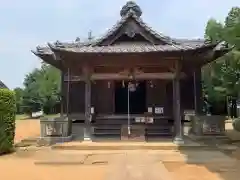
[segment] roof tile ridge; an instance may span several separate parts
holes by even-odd
[[[131,15],[131,13],[127,13],[127,14],[126,16],[122,16],[121,19],[117,20],[117,21],[112,27],[107,30],[108,31],[103,34],[103,35],[96,39],[96,41],[91,45],[96,46],[98,45],[96,44],[98,44],[109,36],[113,34],[117,28],[119,28],[125,21],[126,23],[126,21]]]

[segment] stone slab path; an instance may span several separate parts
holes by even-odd
[[[106,180],[158,180],[172,180],[170,173],[168,171],[162,163],[162,162],[155,161],[157,160],[152,156],[151,156],[147,153],[135,152],[134,154],[132,153],[126,153],[119,156],[115,158],[115,162],[109,169]]]
[[[204,179],[221,180],[239,180],[238,172],[240,172],[237,167],[240,167],[240,164],[236,165],[236,161],[229,157],[218,151],[179,151],[169,150],[153,151],[149,150],[119,151],[83,151],[53,150],[46,148],[45,150],[40,148],[39,150],[32,150],[28,149],[24,151],[5,156],[0,157],[1,178],[5,179],[46,180],[62,180],[69,179],[73,180],[77,179],[94,180],[178,180],[200,180]]]

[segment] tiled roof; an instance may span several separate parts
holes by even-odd
[[[189,45],[191,44],[185,45],[156,45],[136,44],[124,45],[104,46],[85,46],[79,47],[63,48],[57,47],[50,44],[49,45],[53,51],[64,51],[80,53],[132,53],[151,52],[166,52],[177,51],[196,50],[194,49],[210,46],[202,44],[201,46],[197,45]]]
[[[90,46],[91,44],[91,42],[90,41],[82,42],[64,42],[56,41],[56,42],[51,44],[51,46],[52,46],[60,48],[76,48],[86,46]],[[37,45],[36,50],[32,50],[33,53],[37,55],[49,55],[53,54],[53,53],[50,47],[48,46],[38,46]],[[50,44],[49,42],[48,44]]]
[[[48,47],[37,47],[35,51],[31,51],[35,54],[40,56],[45,55],[52,55],[56,50],[60,51],[64,51],[84,53],[118,53],[139,52],[143,52],[172,51],[184,51],[197,49],[205,47],[210,47],[214,48],[216,46],[208,44],[204,40],[200,39],[191,40],[183,39],[174,39],[162,34],[157,32],[150,27],[142,20],[140,16],[141,16],[142,12],[139,6],[135,3],[131,1],[126,4],[122,9],[120,15],[121,13],[121,19],[104,35],[97,39],[89,41],[84,42],[80,42],[79,38],[76,39],[76,41],[70,43],[57,41],[54,43],[48,43]],[[132,43],[129,45],[124,44],[118,45],[100,46],[101,42],[102,42],[111,36],[122,27],[129,18],[133,18],[138,24],[157,39],[166,43],[164,45],[140,44],[136,44]]]
[[[169,51],[167,52],[174,51],[182,51],[195,50],[206,47],[210,47],[214,48],[216,45],[205,43],[204,40],[195,40],[177,39],[173,39],[178,43],[170,45],[166,45],[136,44],[124,44],[108,46],[94,46],[90,44],[92,43],[79,43],[81,42],[75,43],[59,43],[61,42],[50,44],[52,43],[48,43],[48,46],[44,47],[42,47],[38,46],[35,51],[31,51],[35,54],[38,55],[50,55],[55,54],[52,52],[56,50],[60,51],[64,51],[84,53],[124,53],[137,52],[135,53],[142,52],[158,52]],[[215,48],[215,50],[219,50],[223,47],[219,45]]]
[[[102,41],[106,39],[119,29],[129,18],[130,17],[134,18],[139,24],[142,27],[149,33],[156,37],[158,39],[163,41],[168,44],[176,44],[176,42],[169,37],[157,32],[157,31],[154,30],[144,22],[141,18],[136,15],[134,11],[130,10],[129,11],[126,15],[127,16],[123,16],[120,21],[119,21],[104,35],[98,39],[94,42],[93,41],[92,45],[97,45],[102,42]]]

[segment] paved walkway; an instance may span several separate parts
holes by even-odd
[[[162,162],[156,160],[153,156],[151,156],[147,153],[136,152],[134,153],[126,153],[121,156],[119,156],[116,160],[117,163],[110,168],[112,169],[109,169],[109,173],[107,176],[106,180],[158,180],[170,180],[172,179],[170,174],[163,164],[162,163]]]
[[[67,180],[65,179],[78,180],[80,179],[89,180],[160,180],[164,179],[181,180],[239,180],[240,170],[240,165],[239,161],[237,162],[218,151],[208,151],[204,150],[192,151],[177,151],[171,150],[153,151],[149,150],[137,151],[123,151],[119,150],[109,151],[66,151],[53,151],[46,148],[46,150],[42,149],[38,151],[34,150],[30,150],[0,157],[0,179],[14,180],[18,179],[31,180]],[[15,142],[19,141],[28,137],[39,137],[39,120],[21,120],[16,122],[16,135]]]
[[[239,170],[240,164],[236,165],[235,160],[230,158],[223,154],[217,151],[190,151],[181,152],[170,150],[153,151],[149,150],[129,151],[85,151],[51,150],[47,148],[45,149],[19,152],[11,155],[0,157],[0,164],[1,174],[0,178],[13,180],[17,179],[32,180],[62,180],[69,179],[73,180],[77,179],[94,180],[178,180],[233,180],[239,180]],[[225,175],[221,174],[223,170],[228,171]],[[211,166],[206,165],[210,162]]]

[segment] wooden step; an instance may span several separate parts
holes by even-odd
[[[121,129],[122,125],[118,125],[114,124],[116,125],[112,124],[110,125],[108,124],[94,124],[93,127],[95,129]]]
[[[172,129],[173,128],[169,128],[165,127],[167,128],[160,128],[156,129],[158,128],[154,129],[150,129],[146,128],[145,131],[148,132],[156,132],[165,131],[163,132],[168,131],[170,131],[171,133]]]
[[[120,127],[119,129],[109,129],[111,128],[107,129],[96,128],[95,127],[94,132],[108,132],[106,133],[115,132],[120,132],[121,131]]]
[[[96,131],[95,130],[94,135],[106,135],[107,136],[116,135],[120,136],[121,133],[119,132],[114,132],[110,131],[104,132],[99,131],[101,132]]]
[[[116,119],[118,120],[112,119],[96,119],[95,122],[97,124],[119,124],[119,125],[123,124],[127,124],[128,122],[128,120],[126,119]],[[133,123],[134,123],[134,120],[131,119],[130,122]]]
[[[121,126],[117,125],[108,125],[104,124],[106,125],[95,125],[93,128],[93,133],[96,135],[120,135],[121,133]]]
[[[154,137],[158,136],[160,137],[163,136],[170,136],[174,135],[170,132],[152,132],[150,133],[145,133],[146,138],[147,137],[152,136],[156,136]]]
[[[145,135],[148,136],[158,136],[167,135],[171,135],[173,134],[173,130],[172,126],[154,126],[156,127],[152,126],[147,126],[145,130]]]
[[[146,124],[145,127],[147,129],[160,129],[167,128],[171,128],[174,126],[170,124],[162,125],[148,124]]]

